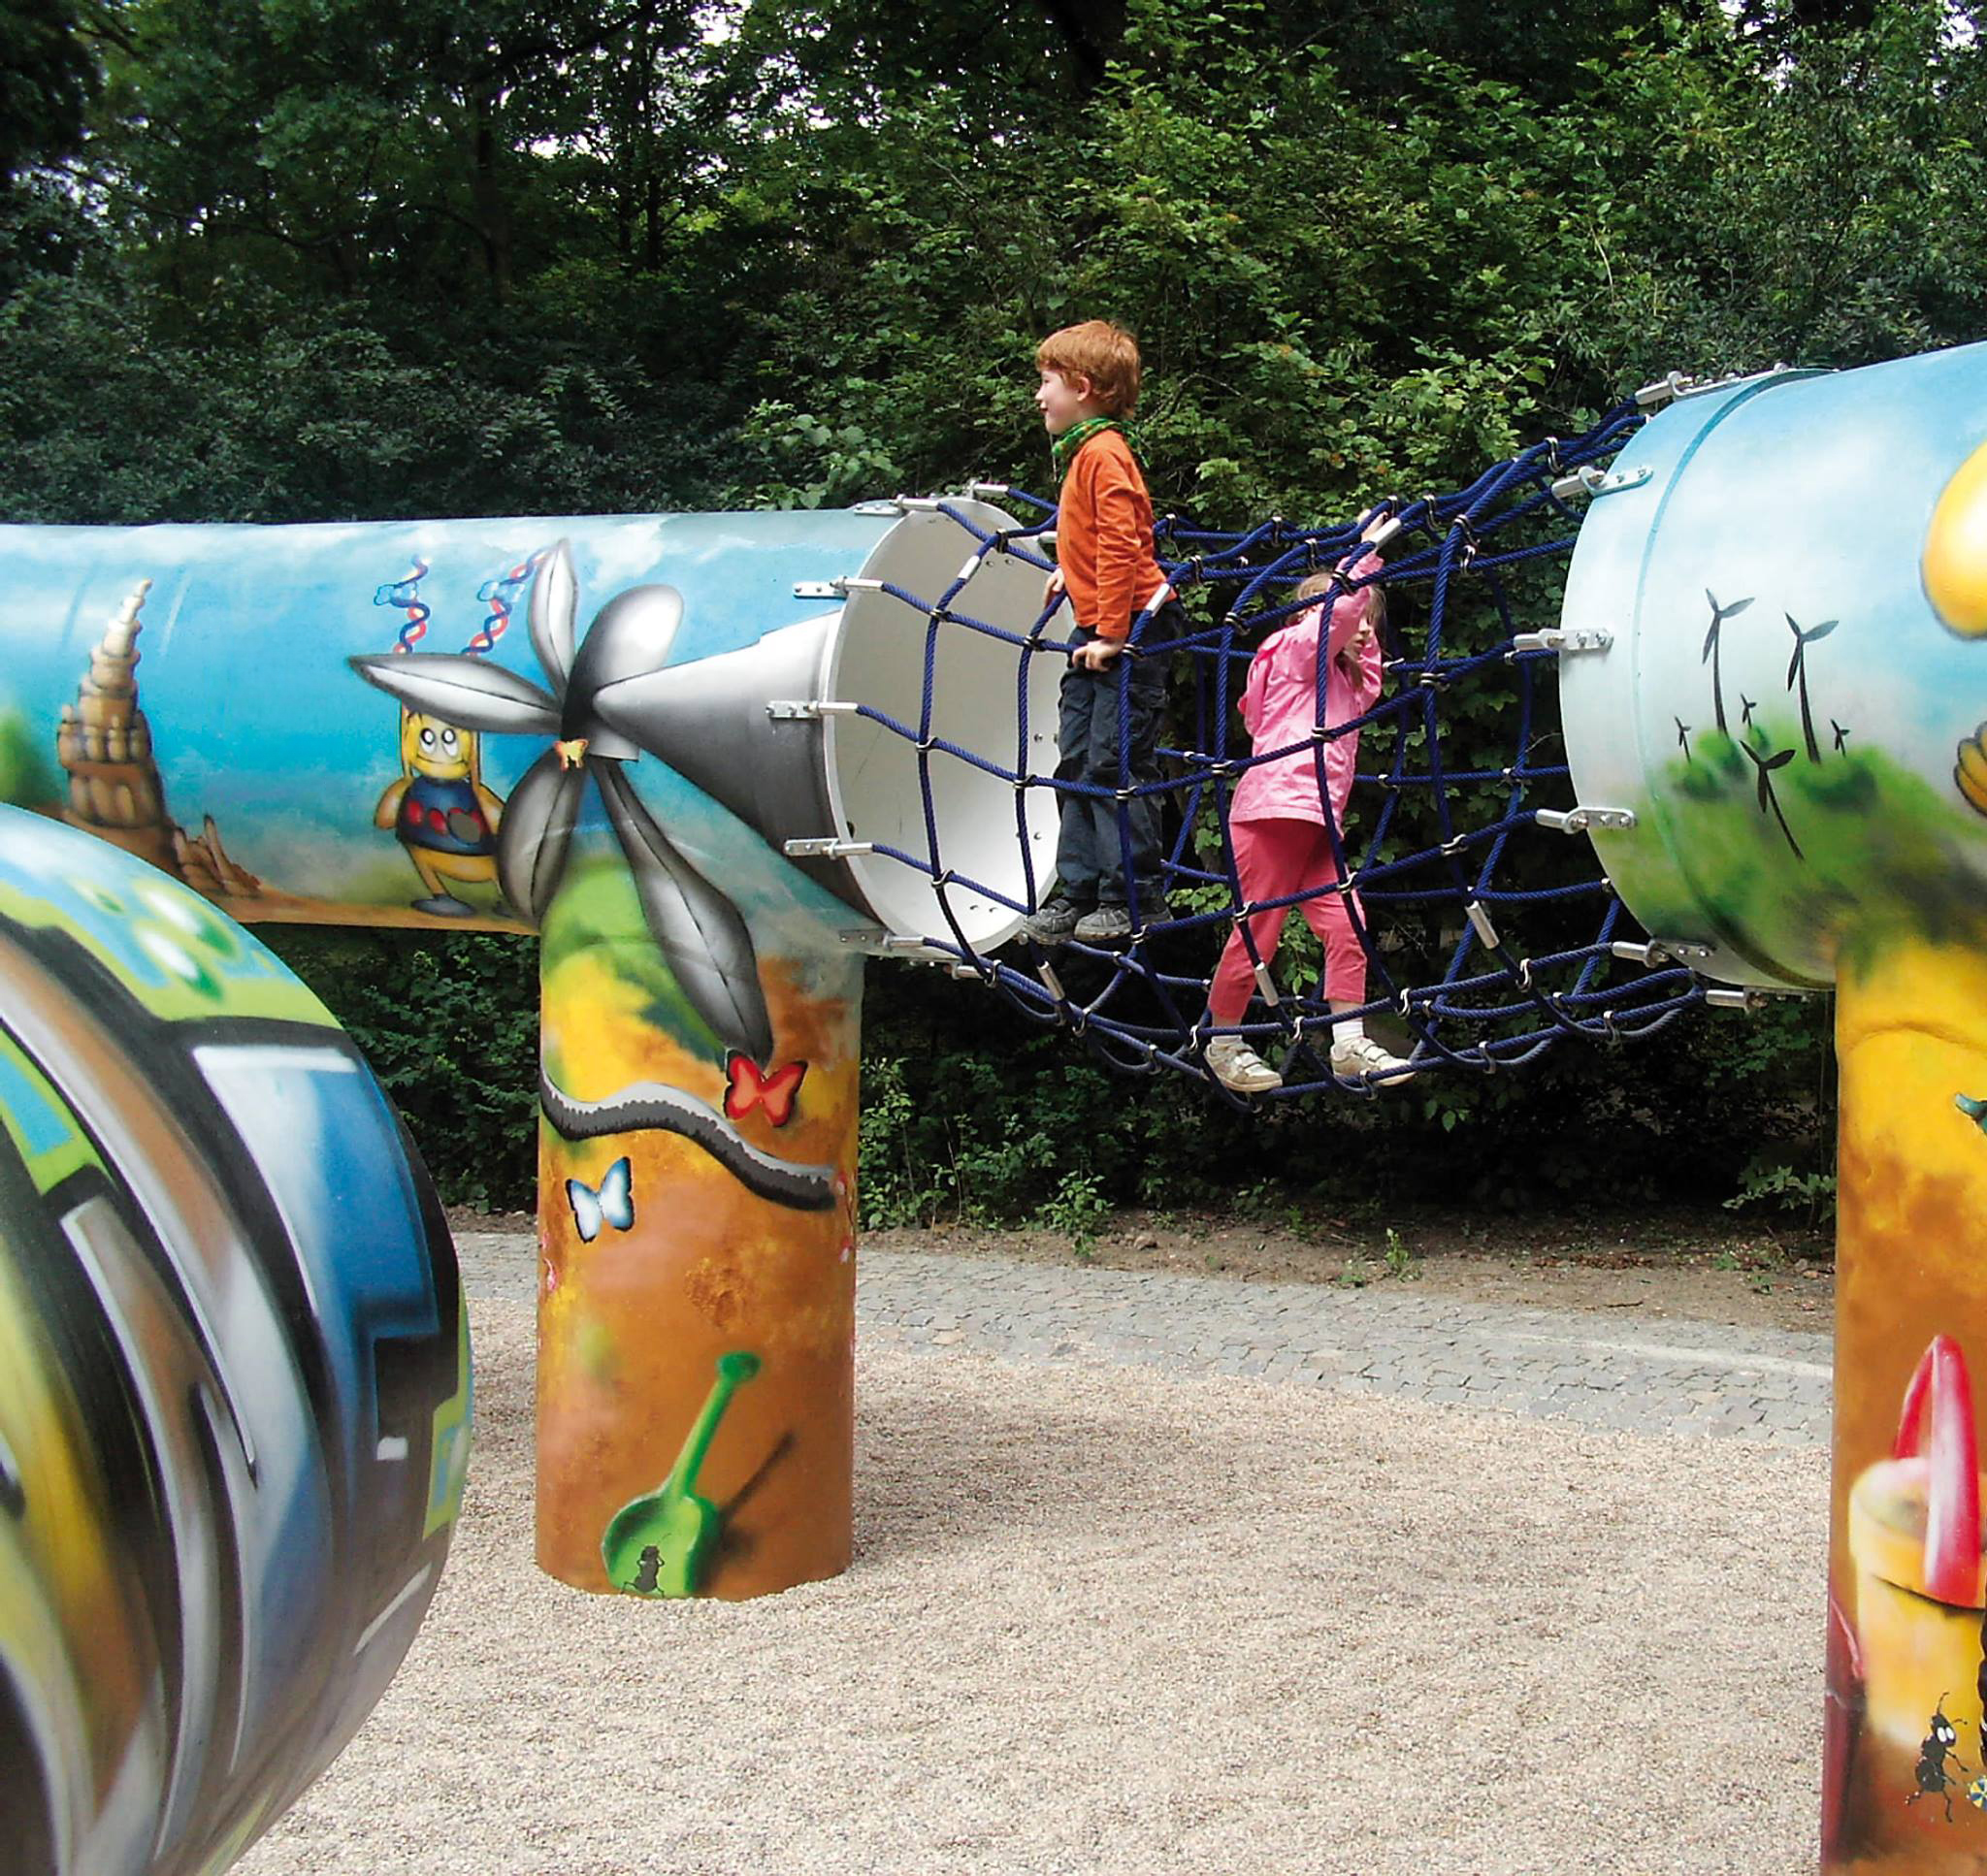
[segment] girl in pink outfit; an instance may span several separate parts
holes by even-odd
[[[1232,794],[1227,825],[1244,903],[1254,906],[1337,882],[1339,874],[1319,785],[1314,742],[1319,656],[1329,660],[1323,721],[1329,726],[1351,722],[1370,710],[1382,692],[1383,667],[1377,631],[1383,605],[1379,587],[1345,593],[1329,607],[1328,641],[1320,652],[1327,607],[1314,604],[1270,635],[1253,658],[1240,709],[1256,750],[1292,752],[1245,770]],[[1365,956],[1342,892],[1324,891],[1298,904],[1325,953],[1325,994],[1334,1013],[1355,1010],[1366,1001]],[[1239,927],[1231,933],[1212,982],[1207,1017],[1220,1029],[1239,1025],[1256,985],[1250,951]],[[1365,1035],[1361,1019],[1341,1016],[1332,1024],[1331,1071],[1350,1080],[1383,1074],[1405,1081],[1407,1064]],[[1280,1084],[1281,1077],[1238,1036],[1217,1036],[1204,1049],[1208,1068],[1223,1084],[1238,1092],[1260,1092]],[[1341,829],[1355,771],[1359,736],[1355,730],[1323,743],[1322,762],[1332,824]],[[1247,921],[1256,953],[1267,967],[1275,954],[1289,906],[1253,912]],[[1336,576],[1319,573],[1298,586],[1298,599],[1331,592]],[[1370,547],[1344,572],[1354,580],[1379,570],[1379,557]]]

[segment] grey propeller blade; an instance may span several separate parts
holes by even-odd
[[[562,538],[550,549],[537,567],[529,597],[528,623],[530,637],[540,665],[555,689],[563,693],[573,663],[577,592],[568,542]]]
[[[661,584],[632,588],[612,598],[595,617],[578,651],[566,695],[564,736],[585,736],[594,755],[633,761],[639,754],[637,747],[603,722],[596,712],[596,696],[603,687],[663,668],[682,620],[682,598],[675,589]]]
[[[348,663],[360,675],[408,708],[456,727],[487,733],[559,734],[560,709],[556,699],[532,682],[481,658],[460,655],[386,654],[352,657]]]
[[[692,1005],[727,1047],[744,1052],[760,1065],[769,1062],[773,1046],[770,1018],[760,983],[751,936],[735,906],[688,863],[643,808],[627,779],[613,763],[590,763],[632,873],[649,928]]]
[[[505,898],[536,926],[542,920],[564,874],[567,857],[583,798],[587,776],[583,768],[566,766],[557,749],[548,749],[530,767],[505,801],[498,841],[498,871]]]

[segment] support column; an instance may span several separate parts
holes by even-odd
[[[852,1542],[854,1206],[862,958],[838,946],[832,954],[758,954],[775,1048],[765,1064],[728,1054],[676,988],[620,858],[609,850],[576,857],[542,926],[537,1555],[542,1569],[578,1589],[658,1596],[753,1597],[840,1572]]]
[[[1867,1876],[1978,1876],[1987,1870],[1987,1805],[1982,1727],[1987,1679],[1981,1585],[1980,1392],[1987,1387],[1987,963],[1976,952],[1904,941],[1841,962],[1838,973],[1840,1106],[1838,1296],[1822,1869]]]

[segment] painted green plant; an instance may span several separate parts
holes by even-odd
[[[593,954],[608,961],[615,975],[643,994],[642,1019],[699,1055],[721,1053],[722,1043],[688,999],[648,932],[635,888],[618,855],[603,852],[573,860],[545,915],[540,933],[540,974],[549,977],[570,956]]]
[[[64,793],[61,777],[35,737],[26,717],[17,709],[0,710],[0,802],[30,808],[49,807],[60,802]]]
[[[1987,931],[1987,821],[1881,752],[1854,750],[1839,730],[1833,748],[1809,755],[1803,727],[1758,714],[1735,735],[1710,729],[1688,740],[1661,772],[1656,805],[1642,807],[1636,831],[1602,837],[1607,865],[1639,917],[1659,936],[1689,937],[1702,922],[1696,904],[1706,906],[1727,932],[1744,932],[1775,961],[1803,961],[1825,981],[1832,963],[1854,963],[1902,940],[1977,943]]]

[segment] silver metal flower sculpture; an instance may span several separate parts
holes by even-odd
[[[597,787],[635,885],[647,928],[691,1006],[728,1050],[765,1066],[773,1051],[772,1030],[750,932],[735,904],[687,860],[642,805],[622,767],[642,753],[597,717],[594,698],[604,686],[663,666],[682,619],[681,595],[661,584],[632,588],[607,602],[576,644],[577,587],[568,543],[562,540],[540,560],[529,600],[528,632],[547,688],[476,656],[401,652],[352,658],[354,670],[407,708],[484,735],[540,735],[553,739],[508,794],[498,834],[498,872],[506,898],[534,923],[540,923],[563,879],[589,780]],[[749,1145],[717,1110],[666,1084],[639,1083],[602,1102],[582,1102],[561,1090],[541,1066],[539,1097],[548,1118],[569,1139],[658,1127],[696,1139],[762,1196],[811,1209],[831,1203],[831,1169],[779,1161]]]

